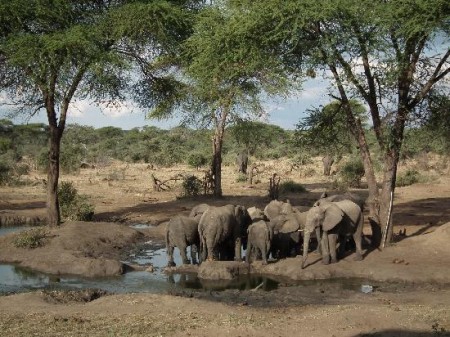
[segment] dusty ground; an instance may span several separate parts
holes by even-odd
[[[254,271],[297,279],[361,277],[364,282],[376,285],[374,292],[368,294],[336,284],[318,281],[293,287],[282,287],[270,292],[228,290],[224,292],[201,292],[189,291],[168,295],[139,294],[95,296],[87,300],[81,295],[70,296],[37,291],[0,297],[0,330],[4,336],[152,336],[285,336],[294,335],[319,336],[450,336],[450,223],[450,180],[447,172],[430,183],[396,189],[394,216],[395,231],[406,229],[406,234],[399,242],[383,251],[367,251],[363,262],[353,262],[351,255],[337,264],[328,266],[316,262],[319,257],[311,253],[311,265],[301,272],[298,257],[263,266],[255,264]],[[63,176],[62,180],[73,181],[79,192],[89,195],[96,208],[96,223],[67,223],[57,230],[50,231],[48,245],[31,251],[16,249],[6,239],[0,240],[0,261],[20,261],[25,265],[49,272],[85,274],[93,276],[99,271],[105,274],[120,272],[122,267],[116,263],[121,250],[138,241],[150,237],[162,239],[166,221],[175,214],[188,213],[191,207],[200,202],[221,204],[232,203],[261,207],[267,203],[267,181],[273,172],[303,184],[309,193],[285,196],[295,205],[309,206],[330,185],[330,181],[319,176],[320,166],[314,166],[291,172],[285,163],[266,163],[265,173],[258,177],[262,183],[251,186],[237,182],[233,167],[224,167],[224,199],[216,200],[177,198],[181,191],[175,187],[181,182],[168,182],[174,188],[165,192],[152,192],[150,177],[152,173],[162,180],[190,171],[186,166],[169,169],[150,169],[145,164],[127,165],[118,163],[109,167],[84,170],[73,176]],[[42,176],[35,174],[27,179],[37,182],[33,186],[0,188],[0,216],[43,217],[45,204]],[[139,233],[119,223],[150,223],[158,226],[153,229]],[[370,235],[370,227],[366,224],[365,233]],[[318,173],[311,176],[311,169]]]

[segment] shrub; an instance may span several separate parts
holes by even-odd
[[[194,175],[189,175],[191,176],[186,176],[183,181],[182,186],[183,189],[182,196],[196,196],[200,194],[202,187],[202,181]]]
[[[287,180],[287,181],[281,183],[279,189],[280,192],[283,193],[301,193],[306,192],[306,188],[302,185],[291,180]]]
[[[12,179],[11,172],[11,166],[8,164],[4,162],[0,162],[0,185],[5,185]]]
[[[205,155],[204,155],[200,153],[192,153],[188,156],[187,161],[188,165],[197,169],[200,169],[198,168],[207,164],[208,160]]]
[[[69,220],[90,221],[93,219],[94,211],[94,207],[87,201],[87,196],[83,195],[79,195],[76,189],[71,182],[62,182],[58,190],[58,196],[62,220]]]
[[[48,235],[48,232],[43,228],[35,228],[33,229],[24,231],[18,234],[14,238],[13,243],[15,247],[20,248],[25,248],[32,249],[43,246]]]
[[[397,187],[408,186],[419,182],[421,178],[421,174],[416,170],[412,169],[408,169],[404,174],[400,174],[397,178],[396,181],[396,185]]]
[[[358,158],[353,158],[343,166],[339,172],[339,176],[343,184],[352,187],[359,187],[361,180],[365,173],[364,168],[362,161]]]
[[[236,179],[236,182],[247,182],[248,179],[246,174],[240,173],[239,173]]]

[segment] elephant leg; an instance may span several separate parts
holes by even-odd
[[[197,255],[198,257],[198,248],[197,244],[192,244],[190,248],[190,252],[191,260],[192,264],[198,264]]]
[[[185,264],[190,264],[190,262],[188,258],[187,259],[187,254],[186,252],[187,248],[186,244],[183,244],[178,247],[180,251],[180,254],[182,259],[182,263]]]
[[[237,261],[242,261],[241,250],[241,241],[242,241],[240,237],[239,237],[235,239],[235,249],[234,260]]]
[[[322,261],[325,265],[329,264],[330,256],[329,249],[328,234],[324,232],[321,239],[321,243],[322,249],[321,247],[322,255]]]
[[[249,264],[253,261],[251,261],[252,249],[252,243],[249,241],[248,240],[246,255],[246,263]]]
[[[200,235],[199,252],[199,264],[200,264],[205,261],[206,261],[206,243],[202,235]]]
[[[337,261],[337,246],[336,248],[338,236],[337,234],[329,234],[328,237],[330,254],[331,258],[331,263],[336,263]]]
[[[354,260],[356,261],[360,261],[363,259],[362,248],[362,232],[363,224],[362,222],[363,220],[361,215],[360,223],[359,223],[356,231],[353,235],[353,238],[355,242],[356,250],[356,254]]]
[[[262,259],[262,263],[263,265],[267,265],[267,250],[265,246],[263,247],[262,247],[261,251]]]
[[[320,227],[316,227],[315,231],[317,243],[317,247],[316,251],[318,254],[322,254],[321,243],[321,229]]]
[[[176,266],[173,255],[174,251],[174,246],[169,244],[167,247],[167,251],[168,263],[167,267],[172,267]]]

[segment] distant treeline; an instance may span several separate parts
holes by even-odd
[[[112,159],[133,163],[139,162],[152,164],[158,166],[169,166],[180,163],[185,163],[195,167],[209,165],[212,155],[212,131],[207,129],[194,129],[182,126],[166,130],[151,126],[145,126],[128,130],[110,126],[99,128],[72,124],[67,126],[63,137],[61,151],[61,169],[65,172],[72,172],[80,168],[81,163],[104,166]],[[285,130],[279,126],[258,122],[247,122],[228,127],[225,138],[223,152],[224,164],[234,163],[237,153],[246,151],[257,160],[274,159],[285,157],[302,160],[306,157],[329,154],[326,146],[316,147],[310,144],[306,146],[302,145],[299,135],[301,131]],[[0,123],[0,170],[4,171],[21,162],[22,158],[27,158],[29,163],[33,163],[36,169],[45,171],[48,159],[48,126],[40,123],[23,125],[16,125],[4,118]],[[423,152],[434,152],[446,155],[449,151],[448,139],[443,139],[442,135],[438,137],[428,128],[423,127],[407,130],[402,155],[410,157]],[[356,146],[349,145],[344,152],[356,154]],[[341,155],[346,153],[331,153],[331,155]],[[375,144],[374,140],[369,139],[369,143]]]

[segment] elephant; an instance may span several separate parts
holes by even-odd
[[[238,166],[238,172],[245,174],[247,174],[248,158],[248,156],[246,152],[242,151],[243,152],[238,153],[236,158],[236,162]]]
[[[256,207],[251,207],[247,209],[249,215],[253,222],[260,220],[264,220],[266,219],[263,211],[260,209]]]
[[[187,257],[186,250],[188,246],[191,246],[191,256],[192,264],[196,264],[197,260],[196,256],[198,252],[198,248],[200,244],[200,240],[198,230],[199,218],[183,216],[176,216],[170,220],[167,226],[165,238],[166,238],[166,248],[168,260],[168,267],[172,267],[175,266],[174,257],[173,255],[175,246],[179,249],[183,264],[189,264],[190,262]]]
[[[334,162],[334,158],[328,154],[322,158],[323,166],[323,174],[326,176],[330,176],[331,172],[331,168]]]
[[[302,269],[305,267],[308,253],[308,248],[310,236],[316,228],[321,228],[322,232],[321,244],[322,256],[322,260],[324,264],[329,264],[331,255],[331,263],[337,263],[337,252],[336,248],[338,237],[341,241],[340,249],[345,246],[343,243],[347,236],[352,236],[355,242],[356,248],[355,260],[362,260],[362,245],[363,215],[360,206],[350,200],[343,200],[334,202],[326,201],[321,201],[319,205],[313,207],[308,211],[305,225],[304,244],[302,264]]]
[[[202,261],[209,260],[213,260],[218,258],[222,260],[227,259],[233,259],[237,261],[241,261],[241,245],[245,246],[245,241],[247,237],[247,231],[248,227],[252,222],[247,210],[244,206],[238,205],[226,205],[221,207],[212,206],[208,207],[201,217],[199,223],[198,229],[200,238],[200,248]]]
[[[301,245],[302,237],[301,233],[303,232],[306,222],[306,212],[302,212],[298,209],[290,204],[289,199],[285,202],[274,200],[267,205],[264,210],[265,215],[270,219],[270,224],[274,232],[271,251],[274,258],[283,258],[291,256],[295,256],[299,254]],[[320,254],[320,228],[316,228],[315,234],[318,244],[317,249]]]
[[[317,206],[321,204],[320,203],[324,201],[333,202],[345,200],[348,200],[352,201],[360,206],[362,213],[364,210],[365,200],[359,196],[353,193],[349,192],[328,196],[327,192],[324,192],[319,199],[315,202],[313,206]]]
[[[194,218],[198,218],[198,220],[199,220],[201,216],[206,210],[209,206],[208,204],[204,203],[200,204],[199,204],[193,207],[189,215],[189,217]]]
[[[259,220],[252,223],[248,228],[248,239],[246,257],[246,261],[249,265],[253,257],[261,256],[263,261],[263,265],[267,264],[267,259],[270,252],[271,243],[273,236],[273,230],[271,226],[269,226],[267,222],[263,220]]]

